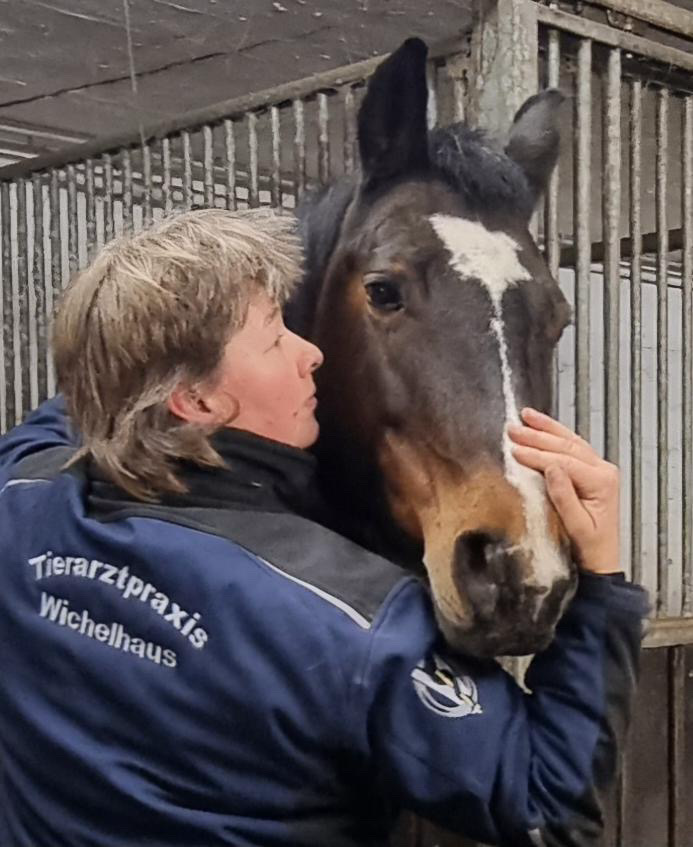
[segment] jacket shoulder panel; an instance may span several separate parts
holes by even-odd
[[[62,471],[65,465],[76,452],[76,447],[59,445],[43,448],[24,457],[12,467],[8,480],[16,482],[21,480],[34,481],[44,480],[49,481],[55,479]]]
[[[362,627],[369,628],[392,589],[401,581],[416,579],[398,566],[318,524],[291,513],[274,513],[257,511],[190,507],[172,507],[128,502],[123,508],[108,512],[108,522],[129,517],[154,518],[220,536],[239,545],[262,560],[276,572],[348,612],[349,616]]]

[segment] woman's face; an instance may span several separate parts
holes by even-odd
[[[213,391],[237,401],[239,412],[227,425],[244,430],[299,448],[307,448],[316,441],[319,429],[315,415],[316,403],[313,373],[322,364],[323,355],[316,346],[285,328],[280,310],[263,292],[251,300],[245,325],[234,334],[226,346]]]

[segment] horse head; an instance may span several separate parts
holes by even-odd
[[[371,80],[358,117],[361,174],[352,182],[333,185],[303,213],[309,283],[303,295],[304,331],[325,351],[325,363],[319,374],[320,461],[336,500],[363,529],[376,527],[381,550],[424,563],[440,628],[452,646],[477,656],[532,653],[546,646],[576,581],[567,542],[540,475],[519,465],[512,455],[506,430],[526,404],[545,411],[550,403],[552,352],[569,318],[569,307],[529,232],[529,220],[556,163],[559,144],[556,115],[563,96],[551,89],[529,99],[516,115],[505,148],[496,147],[481,133],[459,125],[429,133],[427,127],[426,46],[412,38],[380,65]]]

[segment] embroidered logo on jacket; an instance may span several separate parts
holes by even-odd
[[[411,675],[416,693],[425,706],[439,715],[452,718],[484,713],[479,702],[477,686],[469,676],[458,673],[444,660],[435,653],[426,659],[421,661],[413,671]]]

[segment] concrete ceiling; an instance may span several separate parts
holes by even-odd
[[[189,111],[387,52],[408,36],[416,33],[432,43],[469,30],[472,0],[0,0],[0,164],[54,150],[91,138],[134,132],[140,124],[150,125]],[[658,30],[653,36],[680,49],[690,49],[690,43]],[[669,0],[674,5],[693,11],[693,0]],[[583,12],[605,20],[604,14],[586,5]],[[652,36],[650,28],[636,22],[637,33]],[[582,0],[560,0],[565,9]]]
[[[33,154],[58,148],[72,141],[123,132],[207,105],[387,52],[413,33],[432,41],[452,36],[469,26],[471,0],[0,0],[0,157],[7,161]]]

